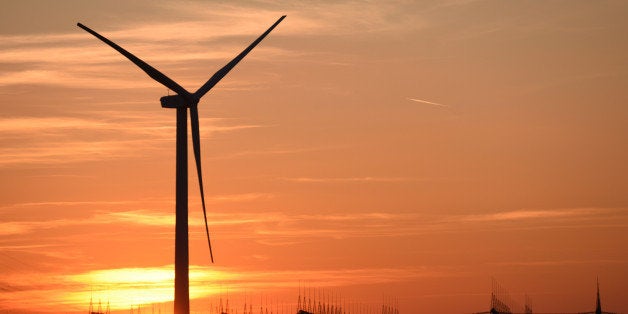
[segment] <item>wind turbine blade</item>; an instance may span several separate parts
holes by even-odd
[[[199,185],[202,203],[202,206],[206,232],[210,254],[211,262],[214,263],[213,255],[210,238],[209,234],[208,225],[206,214],[206,208],[204,198],[204,191],[202,177],[201,159],[200,152],[200,142],[198,108],[196,104],[190,106],[191,126],[193,147],[196,164],[197,173],[199,181]]]
[[[199,99],[203,96],[212,88],[234,67],[257,45],[283,20],[286,16],[285,15],[281,17],[265,32],[237,56],[222,68],[215,73],[207,82],[196,91],[194,95]]]
[[[110,46],[126,57],[140,68],[152,78],[183,97],[190,98],[190,93],[178,84],[161,72],[151,66],[126,50],[81,23],[77,23],[77,26],[83,29],[102,41]]]

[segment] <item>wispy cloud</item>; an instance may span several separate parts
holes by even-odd
[[[448,108],[451,107],[451,106],[444,104],[428,101],[414,98],[413,98],[408,98],[406,99],[415,102],[427,104],[439,107],[444,107]]]
[[[537,219],[553,218],[572,217],[598,215],[600,214],[601,209],[589,208],[578,208],[574,209],[542,210],[519,210],[502,212],[476,215],[462,216],[458,218],[462,221],[471,222],[490,222],[526,220]],[[606,211],[604,208],[602,211]]]
[[[16,164],[62,164],[116,158],[127,158],[146,155],[150,151],[163,150],[165,143],[174,141],[175,126],[171,118],[156,114],[121,115],[96,113],[97,118],[55,117],[22,117],[0,118],[0,133],[4,135],[6,140],[12,140],[0,149],[0,166],[12,166]],[[201,138],[206,138],[217,132],[230,132],[247,129],[263,127],[255,124],[230,124],[230,120],[211,118],[201,118]],[[116,136],[103,136],[108,134],[115,134]]]
[[[4,66],[0,78],[0,86],[27,85],[51,85],[78,88],[113,89],[144,88],[160,86],[147,77],[144,81],[135,79],[144,75],[139,69],[135,72],[129,71],[133,66],[130,62],[89,34],[78,28],[75,32],[66,34],[26,35],[8,35],[0,36],[0,40],[5,44],[0,50],[0,59],[6,64],[15,66]],[[162,71],[169,73],[181,63],[189,64],[200,61],[211,64],[215,61],[224,60],[214,65],[217,71],[225,59],[229,60],[239,53],[246,45],[260,34],[273,20],[259,15],[234,24],[224,19],[207,19],[200,16],[195,20],[180,22],[173,22],[133,24],[112,31],[90,24],[95,29]],[[268,40],[246,59],[250,60],[262,60],[279,56],[293,57],[299,54],[275,46]],[[194,73],[186,77],[172,77],[184,86],[199,86],[211,75],[204,70],[201,78],[194,78]],[[225,81],[218,88],[228,87],[235,83],[239,89],[246,88],[252,83]],[[246,39],[241,42],[233,41],[235,35]],[[256,88],[263,83],[255,82],[252,86]]]
[[[195,62],[214,63],[215,71],[227,60],[231,59],[281,15],[287,14],[288,18],[269,37],[295,37],[327,35],[344,36],[377,32],[398,32],[421,27],[419,20],[405,11],[397,4],[350,3],[291,3],[287,5],[275,5],[270,8],[253,3],[245,4],[213,4],[210,9],[203,3],[189,3],[185,5],[155,4],[166,10],[170,16],[187,16],[185,20],[176,20],[156,22],[132,21],[116,24],[115,28],[87,21],[82,22],[119,44],[165,73],[174,71],[182,64],[191,64]],[[0,50],[0,60],[17,67],[5,67],[0,78],[0,87],[28,84],[105,89],[147,88],[157,86],[148,78],[141,80],[134,79],[144,74],[138,70],[134,76],[128,74],[132,65],[120,55],[77,27],[73,33],[10,35],[0,35],[3,46]],[[268,39],[247,57],[248,62],[280,58],[286,60],[313,53],[275,45],[271,39]],[[200,86],[209,73],[204,70],[182,77],[171,77],[184,86]],[[239,82],[238,88],[258,88],[265,84],[257,81],[253,83]],[[238,83],[226,80],[217,87],[221,88]]]
[[[17,234],[21,234],[26,233],[32,230],[34,228],[29,224],[22,223],[16,222],[0,222],[1,229],[0,230],[0,235],[3,236]]]
[[[175,218],[173,214],[161,211],[165,204],[169,208],[173,201],[169,199],[143,199],[141,200],[98,201],[63,201],[22,203],[7,205],[0,207],[0,212],[5,212],[5,220],[0,222],[0,235],[6,236],[13,235],[22,235],[32,233],[40,233],[49,230],[74,226],[115,225],[127,224],[131,225],[151,227],[170,228],[175,225]],[[250,213],[238,214],[209,212],[208,217],[212,226],[243,225],[270,222],[279,218],[277,214],[259,213]],[[211,195],[206,198],[208,203],[219,204],[256,201],[273,198],[272,194],[264,193],[245,193],[241,194],[219,195]],[[49,210],[58,209],[60,213],[52,217],[48,215],[40,219],[34,219],[29,213],[35,210]],[[80,217],[67,218],[61,217],[71,208],[73,213],[80,209],[82,214]],[[204,226],[204,220],[200,217],[188,219],[191,226]],[[29,211],[22,215],[14,214],[8,215],[7,212],[23,212],[26,208]],[[156,209],[151,210],[145,209],[128,209],[132,208],[144,208],[148,206]]]
[[[294,182],[305,183],[331,183],[340,182],[338,183],[354,182],[358,183],[362,182],[366,183],[371,182],[401,182],[424,181],[432,181],[429,179],[416,178],[408,177],[374,177],[367,176],[363,177],[337,177],[333,178],[317,177],[288,177],[280,178],[281,180]]]
[[[5,306],[16,309],[33,308],[82,308],[90,298],[109,300],[112,310],[127,309],[134,305],[167,302],[172,301],[174,274],[172,264],[158,267],[100,269],[64,275],[51,273],[42,274],[32,271],[7,276],[0,280],[0,286],[4,290],[0,298]],[[210,267],[190,265],[190,299],[206,298],[219,294],[225,289],[234,295],[248,291],[268,291],[280,289],[298,289],[303,282],[318,288],[396,282],[403,282],[423,277],[445,277],[456,276],[455,272],[443,269],[415,268],[350,268],[334,270],[274,270],[256,271],[244,269]],[[41,277],[48,278],[44,284],[40,282]],[[22,301],[26,299],[32,300],[26,304]]]
[[[601,208],[580,208],[575,209],[525,210],[505,211],[489,214],[454,215],[450,214],[436,215],[428,215],[408,213],[388,213],[384,212],[358,213],[342,215],[292,215],[278,214],[277,219],[283,223],[275,225],[271,222],[265,222],[254,227],[257,238],[270,244],[276,242],[280,243],[286,239],[290,241],[302,241],[309,238],[356,238],[413,236],[429,234],[446,233],[472,232],[486,228],[501,229],[513,229],[511,222],[520,221],[518,228],[531,229],[536,229],[566,227],[589,228],[612,227],[622,227],[628,223],[628,213],[625,209]]]
[[[242,201],[263,200],[270,199],[274,197],[274,195],[269,193],[245,193],[241,194],[217,195],[210,196],[205,200],[208,202],[238,202]]]
[[[42,164],[61,164],[117,158],[127,158],[137,156],[141,153],[145,154],[147,150],[153,149],[153,147],[147,146],[145,141],[64,141],[62,146],[53,143],[49,144],[39,144],[28,147],[9,147],[0,149],[0,166],[11,166],[17,164],[27,165]],[[132,150],[129,148],[143,146],[143,150]]]
[[[85,119],[70,117],[16,117],[14,118],[0,118],[0,132],[20,133],[31,132],[51,131],[61,129],[102,129],[108,127],[106,122],[92,119]]]
[[[5,206],[1,207],[0,210],[11,208],[32,207],[39,207],[46,206],[44,207],[57,206],[61,206],[65,207],[74,206],[97,205],[120,205],[138,203],[142,202],[143,204],[147,200],[124,200],[116,201],[102,200],[100,201],[52,201],[32,202],[18,203]]]
[[[483,228],[490,224],[492,228],[512,228],[509,222],[520,221],[534,222],[519,225],[519,227],[528,229],[566,226],[580,226],[588,222],[587,228],[595,228],[605,219],[619,225],[628,223],[628,212],[621,209],[597,208],[577,209],[527,210],[506,211],[489,214],[451,215],[427,215],[408,213],[371,212],[363,213],[333,214],[306,214],[277,212],[211,212],[207,214],[211,229],[218,230],[228,227],[230,232],[225,237],[254,238],[261,243],[269,244],[299,241],[306,241],[310,238],[359,238],[412,236],[435,233],[467,232]],[[0,223],[3,235],[11,235],[38,232],[42,230],[73,226],[104,225],[111,224],[115,225],[126,224],[141,226],[163,228],[172,228],[175,223],[174,215],[158,210],[135,209],[133,210],[118,210],[107,212],[100,210],[91,215],[78,219],[50,219],[43,221],[7,221]],[[268,197],[266,195],[253,193],[239,196],[219,196],[209,200],[217,202],[244,201]],[[189,226],[203,226],[204,222],[201,216],[189,218]],[[608,227],[612,225],[603,224]]]
[[[628,212],[621,208],[576,208],[571,209],[515,210],[484,214],[454,215],[423,215],[415,213],[399,213],[377,212],[334,214],[312,214],[275,212],[253,213],[212,213],[211,220],[213,229],[228,228],[231,234],[222,233],[222,237],[254,238],[258,243],[266,245],[291,245],[314,238],[333,238],[401,236],[448,232],[467,232],[484,228],[511,228],[514,221],[520,226],[533,228],[570,226],[597,228],[589,222],[598,219],[625,224],[628,220]],[[4,270],[0,285],[3,291],[0,302],[20,308],[20,299],[37,300],[47,306],[83,306],[93,290],[97,298],[110,299],[115,308],[128,308],[132,304],[170,301],[172,297],[172,265],[157,267],[90,270],[63,275],[59,273],[37,273],[32,269],[22,268],[18,271]],[[209,297],[218,293],[220,287],[233,291],[296,288],[303,280],[314,286],[332,287],[405,281],[423,277],[455,276],[459,274],[455,270],[432,268],[355,268],[328,270],[266,270],[258,272],[252,270],[193,266],[190,277],[192,285],[191,297],[196,299]],[[65,228],[79,225],[90,226],[110,224],[119,226],[132,225],[150,228],[166,228],[171,232],[174,221],[173,214],[139,209],[113,212],[99,212],[84,219],[56,219],[48,221],[5,222],[0,225],[0,230],[13,235],[38,232],[46,228]],[[616,264],[625,262],[620,260],[574,260],[505,261],[501,266],[551,267],[566,264]],[[19,244],[2,243],[1,252],[24,252],[55,256],[55,248],[25,243]],[[215,197],[216,201],[263,198],[264,194],[251,193],[251,195]],[[53,205],[60,206],[69,202],[40,202],[23,204],[21,208]],[[191,226],[202,226],[203,222],[199,217],[190,219]],[[127,203],[123,201],[103,201],[104,204],[117,205]],[[95,205],[90,202],[69,203],[73,206]],[[267,257],[254,254],[253,258],[262,259]],[[44,284],[36,278],[48,278]],[[80,238],[88,236],[82,232]],[[45,298],[34,298],[42,294]]]
[[[279,155],[294,154],[314,152],[326,150],[334,149],[334,147],[330,147],[318,147],[296,148],[281,148],[258,150],[246,150],[229,154],[223,155],[224,156],[214,157],[221,159],[227,158],[242,157],[250,156],[267,155]]]
[[[75,225],[84,223],[81,221],[74,220],[58,219],[60,220],[38,221],[31,221],[27,222],[21,221],[18,222],[14,221],[4,222],[0,222],[0,235],[4,236],[13,235],[24,234],[40,230],[65,227],[71,225]]]
[[[504,266],[514,266],[537,267],[559,266],[574,265],[579,265],[592,264],[596,265],[605,264],[624,264],[628,263],[628,261],[624,260],[598,259],[584,259],[582,260],[570,259],[568,260],[540,260],[532,261],[510,262],[505,262],[491,263],[491,265]]]

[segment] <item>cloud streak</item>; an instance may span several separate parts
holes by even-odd
[[[367,183],[371,182],[375,183],[382,182],[380,183],[393,182],[403,182],[426,181],[432,181],[429,179],[416,178],[408,177],[376,177],[366,176],[364,177],[338,177],[332,178],[318,177],[303,177],[281,178],[279,179],[286,181],[301,183],[349,183],[353,182],[358,183]]]
[[[556,218],[571,217],[599,215],[600,213],[600,209],[588,208],[578,208],[576,209],[552,210],[520,210],[487,214],[465,216],[461,218],[462,221],[475,222],[488,222],[511,221],[537,219]]]
[[[549,225],[554,226],[566,226],[575,225],[580,226],[583,221],[601,220],[605,219],[619,224],[628,222],[628,212],[623,209],[597,208],[577,208],[575,209],[531,210],[504,211],[490,214],[458,215],[426,215],[406,213],[373,212],[345,214],[296,214],[280,212],[241,212],[237,213],[225,212],[208,212],[208,219],[211,227],[220,229],[228,227],[230,236],[235,237],[260,239],[262,241],[280,241],[284,239],[329,238],[353,238],[357,237],[408,236],[445,232],[468,232],[490,223],[498,228],[501,224],[505,228],[511,228],[508,222],[536,222],[532,224],[522,224],[521,228],[545,228]],[[117,225],[124,224],[171,229],[175,222],[174,215],[157,210],[135,209],[137,210],[118,210],[105,213],[100,210],[90,216],[78,219],[52,219],[45,221],[7,221],[0,223],[2,234],[6,235],[32,233],[40,230],[75,226],[98,225]],[[209,202],[242,202],[267,198],[266,194],[252,193],[248,194],[208,197]],[[201,217],[190,217],[189,224],[193,226],[201,226],[205,223]],[[589,227],[596,228],[597,224],[590,224]],[[537,221],[544,222],[538,225]]]
[[[162,199],[105,201],[65,201],[25,203],[13,204],[0,207],[0,212],[4,213],[5,217],[4,221],[0,222],[0,235],[6,236],[45,232],[49,230],[79,226],[114,225],[126,224],[139,226],[169,228],[173,227],[175,223],[175,218],[173,214],[164,212],[158,208],[166,207],[170,208],[173,203],[172,198]],[[243,214],[217,213],[208,213],[212,226],[244,225],[271,221],[278,218],[276,214]],[[245,194],[211,195],[206,198],[208,204],[221,204],[256,201],[271,199],[273,195],[266,193],[243,193]],[[60,212],[51,218],[47,216],[45,219],[33,220],[32,211],[53,210]],[[189,219],[190,226],[204,226],[203,218],[198,217]],[[66,218],[62,217],[67,214],[69,208],[73,213],[77,211],[83,213],[82,217]],[[157,208],[153,210],[127,208],[143,208],[150,207]],[[192,206],[199,205],[192,202]]]
[[[101,113],[102,117],[98,118],[54,117],[24,117],[0,118],[0,131],[10,143],[6,143],[0,150],[0,167],[7,167],[16,165],[63,164],[117,158],[129,158],[146,155],[151,151],[162,150],[166,148],[163,144],[174,141],[175,126],[171,118],[159,114],[111,115]],[[213,118],[201,118],[201,136],[206,139],[214,133],[221,132],[229,132],[262,127],[254,124],[228,124],[229,120]]]
[[[336,239],[361,237],[408,236],[447,232],[472,232],[486,227],[496,230],[512,227],[511,221],[525,227],[540,228],[548,226],[582,226],[596,228],[590,221],[597,219],[627,224],[628,212],[621,208],[576,208],[544,210],[515,210],[484,214],[460,215],[430,215],[378,212],[335,214],[307,214],[272,212],[254,213],[211,213],[210,218],[212,229],[223,237],[252,238],[262,245],[289,245],[318,238]],[[19,300],[38,300],[41,305],[83,307],[92,288],[101,299],[111,299],[113,307],[125,309],[134,304],[172,301],[172,264],[158,267],[149,267],[87,270],[64,275],[60,273],[34,273],[33,268],[5,269],[0,284],[2,291],[1,303],[20,308]],[[220,293],[220,286],[234,292],[271,289],[294,289],[304,281],[314,286],[331,287],[408,281],[423,277],[457,276],[461,274],[451,269],[425,268],[353,268],[329,270],[267,270],[259,272],[253,270],[192,266],[191,279],[193,288],[190,295],[195,299],[207,298]],[[174,215],[161,212],[137,209],[105,213],[101,211],[84,219],[54,219],[49,221],[3,222],[0,227],[6,234],[23,235],[58,228],[70,230],[72,226],[104,226],[108,224],[119,226],[131,225],[167,229],[170,235],[174,222]],[[544,261],[504,262],[503,266],[539,267],[601,262],[617,264],[623,261],[548,260]],[[2,245],[0,252],[19,252],[55,256],[55,247],[47,247],[40,243],[35,246],[27,242],[20,245]],[[79,206],[94,206],[99,202],[40,202],[17,205],[12,207]],[[216,196],[214,200],[220,202],[244,201],[269,197],[262,193]],[[102,205],[128,205],[134,202],[120,201],[103,201]],[[202,228],[203,222],[200,217],[190,219],[191,226]],[[200,232],[190,237],[202,239],[204,235]],[[81,231],[80,238],[93,236]],[[91,232],[108,228],[87,228]],[[46,284],[35,279],[46,277]],[[43,299],[33,297],[38,294],[46,295]],[[263,255],[256,254],[253,258],[264,259]],[[62,243],[73,243],[66,239]]]
[[[38,308],[82,308],[91,299],[110,300],[112,310],[125,310],[134,305],[167,302],[172,301],[173,295],[172,283],[174,278],[173,264],[156,267],[99,269],[64,275],[56,273],[41,274],[33,271],[5,277],[0,281],[0,286],[4,290],[0,298],[4,305],[15,309]],[[453,276],[457,274],[438,269],[418,268],[351,268],[335,270],[278,270],[256,271],[244,269],[190,265],[190,299],[199,299],[219,295],[225,288],[233,294],[238,294],[248,291],[264,291],[282,289],[296,290],[304,281],[318,288],[397,282],[403,282],[423,277],[434,277]],[[42,276],[48,279],[44,284],[39,280]],[[25,298],[31,301],[25,303]]]
[[[397,5],[360,3],[360,10],[355,10],[357,3],[333,3],[280,5],[270,9],[253,4],[232,5],[228,4],[214,4],[210,10],[202,3],[188,3],[184,6],[157,3],[171,16],[186,16],[186,20],[163,22],[139,23],[132,21],[115,24],[117,29],[109,29],[104,25],[81,21],[166,73],[173,71],[181,65],[202,61],[216,61],[215,70],[234,57],[278,17],[287,13],[289,23],[283,23],[278,31],[269,37],[301,37],[326,35],[345,36],[376,32],[399,32],[420,27],[416,18],[409,18]],[[76,27],[75,32],[67,33],[13,35],[0,35],[3,46],[0,50],[0,60],[7,64],[18,66],[14,69],[5,68],[0,76],[0,86],[29,85],[51,85],[69,87],[105,89],[147,88],[157,86],[147,77],[144,81],[133,79],[141,74],[139,70],[132,76],[116,75],[116,73],[127,73],[132,66],[126,59]],[[275,47],[272,40],[267,40],[248,57],[249,62],[280,58],[287,60],[301,57],[309,52],[282,47]],[[198,72],[195,77],[173,78],[184,86],[199,86],[207,77],[208,73]],[[252,86],[240,84],[240,88],[256,88],[261,83],[257,82]],[[234,83],[229,81],[220,83],[219,89]],[[390,23],[390,14],[396,14],[395,23]]]
[[[450,108],[451,106],[444,104],[428,101],[419,99],[411,98],[406,98],[409,100],[415,102],[427,104],[439,107]]]
[[[507,262],[491,263],[491,265],[504,266],[509,266],[540,267],[558,267],[572,265],[582,265],[591,264],[595,265],[606,264],[624,264],[628,263],[627,261],[623,260],[612,260],[608,259],[596,260],[572,260],[541,260],[533,261],[511,262]]]

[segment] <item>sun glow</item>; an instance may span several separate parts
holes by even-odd
[[[90,299],[103,301],[105,303],[109,302],[111,309],[127,309],[133,306],[153,304],[173,301],[174,293],[173,283],[174,279],[174,265],[166,265],[159,267],[135,268],[127,268],[96,270],[81,274],[71,276],[70,281],[88,288],[81,291],[68,293],[62,297],[67,303],[79,305],[83,305]],[[218,283],[236,279],[239,275],[220,270],[212,270],[197,266],[190,266],[190,298],[194,299],[207,297],[220,292],[220,287],[214,287],[212,283]]]

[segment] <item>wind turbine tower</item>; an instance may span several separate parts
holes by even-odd
[[[241,60],[273,30],[286,16],[284,15],[277,20],[271,27],[232,60],[215,73],[211,78],[194,93],[189,92],[164,74],[121,47],[81,23],[76,24],[123,55],[140,68],[152,78],[177,94],[160,98],[162,107],[176,109],[176,207],[175,248],[175,281],[174,314],[189,314],[189,258],[188,235],[188,184],[187,151],[187,111],[190,110],[191,130],[193,147],[201,198],[211,262],[214,262],[207,221],[202,179],[198,106],[200,99],[212,88]]]

